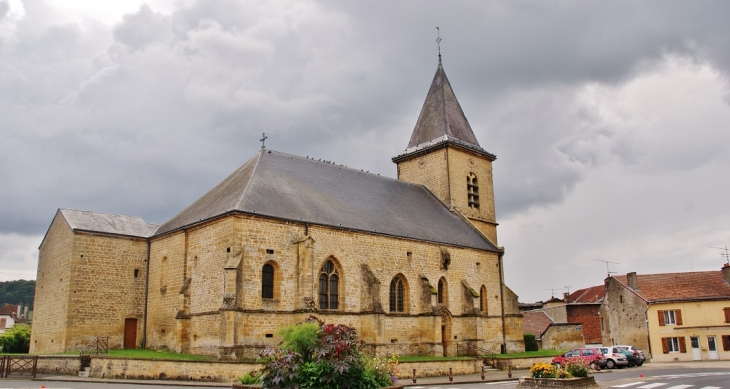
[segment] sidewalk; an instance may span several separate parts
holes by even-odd
[[[486,371],[483,381],[480,373],[463,375],[455,375],[452,382],[448,376],[426,377],[417,377],[417,381],[414,385],[411,378],[402,378],[397,382],[407,387],[420,386],[431,386],[455,384],[460,384],[517,380],[521,377],[529,376],[529,369],[512,370],[512,378],[509,377],[509,372],[505,370],[492,370]],[[158,385],[163,386],[217,387],[231,387],[231,382],[209,382],[162,380],[150,380],[87,378],[71,376],[46,374],[37,376],[36,381],[82,382],[93,383],[112,383]],[[730,368],[730,361],[698,361],[694,362],[655,362],[645,364],[641,367],[632,367],[639,373],[645,369],[666,369],[680,367],[709,368]],[[8,379],[30,379],[26,376],[12,376]],[[610,373],[612,370],[603,370],[594,374]]]

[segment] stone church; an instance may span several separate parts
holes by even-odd
[[[278,342],[276,330],[314,316],[323,321],[353,326],[370,351],[378,356],[393,352],[403,355],[462,355],[468,352],[523,351],[522,317],[517,306],[517,297],[504,283],[503,248],[498,247],[491,166],[497,157],[480,147],[440,63],[406,150],[392,159],[397,165],[397,180],[327,162],[263,149],[186,209],[159,226],[144,222],[142,218],[59,208],[40,246],[31,350],[32,354],[78,350],[97,337],[109,337],[110,347],[165,349],[230,358],[253,357]]]

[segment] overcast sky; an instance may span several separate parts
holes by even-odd
[[[405,149],[437,66],[436,26],[440,26],[444,69],[482,147],[498,156],[494,169],[499,244],[505,246],[505,282],[527,303],[604,282],[607,260],[613,273],[653,273],[720,269],[724,260],[718,247],[730,246],[730,1],[398,1],[196,1],[0,0],[0,280],[36,277],[37,249],[58,207],[139,216],[151,223],[164,223],[250,158],[260,148],[259,137],[266,131],[268,149],[323,159],[395,178],[397,169],[390,159]]]

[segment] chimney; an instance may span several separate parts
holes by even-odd
[[[565,304],[566,303],[570,303],[570,297],[569,293],[565,292],[563,294]]]
[[[632,272],[627,274],[628,286],[633,289],[638,289],[638,281],[636,272]]]
[[[23,318],[24,320],[28,320],[29,307],[27,304],[24,308]]]
[[[19,318],[20,318],[22,314],[23,304],[21,303],[19,303],[17,307],[16,317]]]
[[[724,263],[722,269],[723,278],[726,282],[730,283],[730,266],[728,263]]]

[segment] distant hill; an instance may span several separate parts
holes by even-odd
[[[29,305],[31,310],[34,300],[36,281],[34,280],[16,280],[12,281],[0,282],[0,306],[5,303],[17,305],[21,302],[24,306]]]

